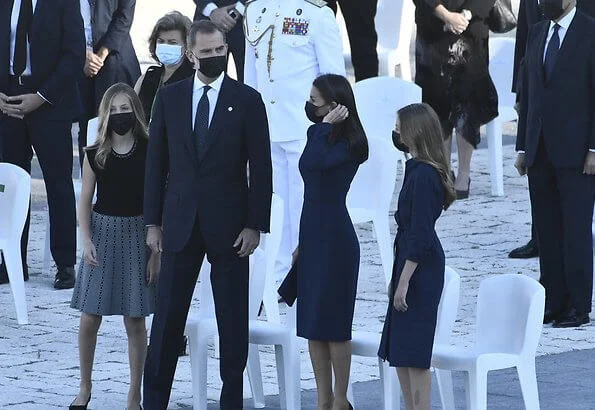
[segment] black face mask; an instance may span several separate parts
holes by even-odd
[[[135,114],[132,112],[125,113],[111,114],[108,121],[108,128],[114,132],[119,135],[124,135],[127,133],[135,126],[136,120]]]
[[[397,132],[393,130],[392,133],[392,140],[395,147],[399,150],[405,153],[409,153],[410,151],[409,147],[403,143],[401,137],[400,133]]]
[[[227,58],[224,54],[223,56],[219,56],[203,58],[198,58],[199,67],[198,70],[208,78],[216,78],[226,69],[227,65]]]
[[[324,116],[319,116],[316,112],[320,107],[317,106],[312,103],[313,102],[307,101],[305,105],[305,109],[306,115],[309,120],[314,123],[319,123],[323,121]]]
[[[561,17],[565,13],[565,9],[563,5],[563,0],[540,0],[540,7],[543,15],[545,19],[552,20],[556,20]]]

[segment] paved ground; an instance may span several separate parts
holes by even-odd
[[[31,244],[29,257],[31,277],[27,290],[31,325],[17,327],[9,286],[0,287],[0,408],[25,410],[63,408],[69,404],[78,387],[78,359],[76,337],[79,314],[68,307],[72,291],[53,291],[51,272],[42,272],[42,248],[45,231],[45,193],[40,171],[37,167],[33,173],[33,204]],[[479,282],[487,277],[504,273],[518,273],[538,278],[537,260],[517,261],[506,259],[509,250],[527,240],[530,227],[527,180],[517,176],[512,166],[514,158],[512,145],[504,148],[505,196],[500,198],[490,197],[486,149],[479,149],[474,157],[470,200],[457,202],[438,222],[438,232],[445,249],[448,263],[462,275],[460,308],[452,339],[453,343],[464,346],[472,345],[475,322],[474,310]],[[595,373],[592,367],[595,357],[595,326],[590,325],[577,329],[556,330],[546,326],[539,346],[538,373],[543,409],[595,409],[592,390]],[[94,375],[93,409],[115,409],[124,407],[127,388],[128,372],[125,335],[120,318],[106,318],[101,328]],[[387,304],[378,252],[370,225],[360,225],[358,231],[362,248],[362,260],[354,329],[380,330]],[[359,409],[379,408],[380,392],[375,359],[354,358],[352,378],[356,383],[356,399]],[[146,38],[155,19],[171,8],[176,8],[190,15],[193,9],[190,0],[179,0],[166,3],[151,1],[151,6],[138,7],[133,33],[137,50],[143,59]],[[490,409],[522,409],[519,387],[513,372],[503,371],[490,376],[489,399]],[[191,387],[188,357],[180,359],[172,396],[171,409],[191,407]],[[314,381],[307,354],[303,354],[301,367],[304,408],[314,408]],[[277,394],[274,356],[270,349],[262,349],[262,359],[266,394]],[[209,363],[208,396],[217,400],[220,386],[217,360],[212,353]],[[510,124],[505,130],[505,141],[512,142],[515,129]],[[456,390],[461,393],[461,379],[455,378]],[[271,398],[273,409],[276,401]]]

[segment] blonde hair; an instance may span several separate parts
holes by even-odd
[[[116,95],[123,94],[127,96],[130,102],[136,121],[132,131],[135,139],[148,139],[148,131],[144,111],[139,98],[132,87],[124,83],[117,83],[108,88],[101,101],[98,112],[98,130],[96,142],[91,146],[85,148],[85,151],[93,149],[97,150],[95,157],[95,163],[99,169],[104,169],[108,155],[111,151],[113,145],[111,136],[112,135],[108,128],[108,124],[112,102]]]
[[[445,192],[443,205],[444,211],[453,203],[456,198],[456,193],[454,187],[454,182],[449,171],[449,164],[443,146],[444,142],[443,131],[440,121],[435,111],[426,103],[418,103],[406,106],[398,111],[398,116],[400,123],[400,132],[403,143],[409,147],[411,151],[415,152],[419,161],[426,163],[436,169],[440,175]]]

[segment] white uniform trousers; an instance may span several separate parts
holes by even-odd
[[[299,160],[306,144],[306,139],[300,140],[277,142],[271,142],[271,149],[273,172],[273,191],[282,198],[284,205],[284,221],[282,237],[280,248],[275,266],[275,279],[279,284],[291,268],[292,254],[298,245],[299,227],[303,202],[304,189],[303,182],[298,166]]]

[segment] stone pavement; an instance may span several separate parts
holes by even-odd
[[[76,394],[78,381],[77,329],[79,313],[69,308],[72,291],[53,291],[51,272],[42,272],[42,248],[45,232],[45,204],[43,183],[38,169],[34,171],[32,229],[29,259],[31,278],[26,287],[31,325],[17,326],[9,286],[0,287],[0,409],[48,409],[65,407]],[[518,273],[538,278],[538,260],[511,260],[506,257],[508,251],[528,239],[530,224],[528,196],[526,179],[517,176],[513,167],[513,146],[504,146],[505,197],[491,198],[487,168],[487,150],[479,149],[474,156],[472,168],[471,198],[455,203],[439,220],[437,230],[444,246],[448,264],[457,270],[462,277],[460,309],[452,338],[453,343],[465,346],[472,345],[475,320],[474,312],[479,282],[487,277],[503,273]],[[127,344],[121,318],[104,318],[99,337],[94,375],[93,409],[115,409],[124,407],[128,381]],[[360,278],[353,329],[380,330],[387,306],[387,300],[379,256],[371,225],[357,226],[362,250]],[[595,348],[595,326],[590,325],[575,329],[544,329],[538,354],[545,355]],[[172,396],[171,409],[186,408],[192,404],[189,359],[184,357],[180,359]],[[262,355],[265,395],[277,394],[275,363],[272,348],[262,348]],[[367,382],[378,378],[376,359],[353,358],[352,379],[356,382]],[[208,397],[216,401],[219,393],[218,361],[212,352],[209,362]],[[301,366],[303,390],[313,389],[315,385],[307,353],[303,350]],[[565,360],[557,360],[548,376],[540,380],[541,390],[550,391],[550,382],[554,384],[557,365],[566,372]],[[518,389],[505,394],[516,397],[516,406],[500,407],[497,397],[490,399],[496,408],[521,408]],[[561,380],[574,386],[586,381],[570,372]],[[504,129],[508,135],[514,134],[513,125]],[[373,383],[368,390],[380,390]],[[595,408],[595,407],[561,407],[547,408]],[[399,174],[397,189],[402,178]],[[502,381],[504,390],[508,385]]]

